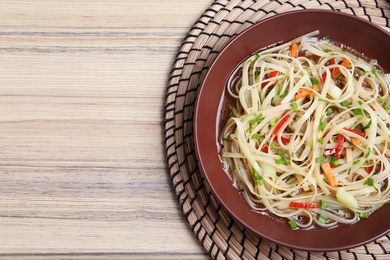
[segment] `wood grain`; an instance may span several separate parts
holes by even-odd
[[[152,1],[135,0],[127,1],[41,1],[0,1],[0,258],[19,259],[67,258],[92,259],[116,258],[121,259],[207,259],[207,254],[193,234],[179,207],[172,189],[165,163],[162,122],[167,81],[173,61],[183,39],[192,25],[213,1],[207,0],[176,1],[172,0]]]

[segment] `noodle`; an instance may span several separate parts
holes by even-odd
[[[222,152],[222,159],[229,168],[235,183],[252,210],[260,212],[269,212],[277,216],[295,222],[298,227],[305,228],[314,226],[331,227],[339,223],[350,224],[368,216],[390,200],[390,148],[390,120],[389,75],[384,73],[373,59],[368,62],[349,49],[334,44],[326,37],[319,39],[314,36],[319,32],[313,32],[281,45],[264,50],[251,56],[240,65],[228,80],[228,93],[235,101],[230,107],[230,115],[221,133],[223,145]],[[291,53],[293,43],[297,45],[297,53]]]

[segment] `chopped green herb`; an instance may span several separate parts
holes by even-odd
[[[350,51],[346,48],[342,48],[342,52],[348,52]]]
[[[368,179],[363,183],[369,186],[374,186],[374,180],[373,179],[369,177],[370,178],[366,178]]]
[[[390,103],[386,103],[384,106],[384,107],[386,110],[390,110]]]
[[[222,137],[222,141],[223,141],[226,142],[224,141],[228,142],[232,142],[232,140],[228,138]]]
[[[253,175],[257,174],[257,173],[256,169],[252,166],[251,165],[251,170]]]
[[[326,202],[322,200],[319,201],[320,209],[322,209],[323,210],[327,208],[328,206]]]
[[[255,74],[255,78],[256,78],[260,75],[260,71],[257,71],[256,69],[254,76]]]
[[[369,157],[371,152],[371,148],[369,148],[368,147],[367,152],[364,157],[364,158],[368,158]]]
[[[367,126],[366,124],[363,128],[365,131],[365,129],[369,129],[371,127],[372,121],[371,119],[367,124]]]
[[[363,105],[363,101],[359,100],[358,103],[359,105]]]
[[[257,59],[260,58],[260,54],[259,53],[255,53],[255,55]]]
[[[278,159],[274,162],[277,164],[282,164],[287,165],[288,163],[285,157],[281,156],[280,155],[280,159]]]
[[[289,93],[284,93],[278,96],[281,98],[285,98],[288,94]]]
[[[263,117],[262,113],[261,113],[254,118],[248,121],[248,122],[252,124],[255,123],[260,123],[262,121],[262,117]]]
[[[296,221],[292,219],[292,221],[291,219],[288,223],[291,229],[296,229],[297,227]]]
[[[290,104],[293,109],[297,109],[298,108],[298,104],[295,102],[294,102]]]
[[[363,110],[361,109],[352,109],[352,111],[354,114],[355,115],[364,115]]]
[[[334,110],[332,108],[328,108],[326,111],[326,115],[328,115],[328,116],[334,113]]]
[[[332,165],[337,166],[339,165],[339,161],[338,158],[334,157],[332,157],[330,162],[331,162]]]
[[[278,159],[274,162],[277,164],[283,164],[283,163],[282,159]]]
[[[369,217],[369,213],[367,212],[361,212],[360,214],[359,212],[359,217],[362,218],[368,218]]]
[[[283,150],[279,150],[277,153],[278,155],[283,156],[285,153],[285,151]]]
[[[275,148],[275,144],[276,143],[272,142],[270,144],[270,150],[273,150]]]
[[[257,134],[253,134],[251,138],[257,140],[261,139],[261,135]]]
[[[279,97],[281,90],[281,86],[279,82],[277,85],[276,92],[276,93]]]
[[[265,184],[264,183],[263,179],[257,172],[253,166],[251,168],[254,180],[255,180],[256,184],[261,185]]]
[[[359,163],[361,161],[359,160],[355,160],[353,163],[353,165],[355,165]]]
[[[254,179],[256,183],[256,184],[260,185],[264,185],[264,181],[262,177],[258,174],[256,174],[254,175]]]
[[[327,103],[330,103],[330,101],[323,99],[319,98],[319,102],[320,101]]]
[[[317,162],[315,163],[320,163],[324,162],[326,158],[324,157],[326,156],[319,156],[321,157],[317,157],[315,161]]]
[[[329,35],[325,35],[321,38],[324,40],[329,40],[330,39]]]
[[[378,97],[377,102],[382,103],[383,102],[383,98],[382,97]]]
[[[320,123],[319,127],[320,131],[324,131],[327,125],[327,123],[328,122],[324,121]]]
[[[350,104],[346,101],[342,101],[344,102],[341,102],[341,105],[345,107],[348,107],[349,105]]]
[[[319,84],[317,83],[319,82],[317,78],[315,78],[311,79],[312,86],[313,85]]]
[[[326,51],[324,52],[328,53],[334,51],[328,48],[324,50]]]
[[[321,214],[320,215],[318,219],[318,222],[322,224],[325,224],[327,219],[327,217],[325,215]]]
[[[321,143],[323,143],[324,139],[323,141],[323,138],[318,138],[318,142]]]
[[[373,67],[371,71],[376,77],[378,70],[376,67]]]

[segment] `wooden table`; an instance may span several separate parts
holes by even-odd
[[[19,1],[0,1],[0,258],[18,259],[89,258],[174,259],[207,259],[208,255],[193,234],[177,202],[166,167],[162,122],[167,82],[174,59],[183,39],[193,24],[211,4],[212,0],[169,0],[53,1],[47,0]]]

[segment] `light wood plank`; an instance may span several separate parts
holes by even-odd
[[[0,237],[0,259],[44,259],[48,258],[81,259],[113,259],[207,259],[207,253],[193,234],[179,207],[166,169],[162,129],[163,111],[168,76],[176,54],[186,33],[212,1],[208,0],[172,1],[97,1],[0,1]]]

